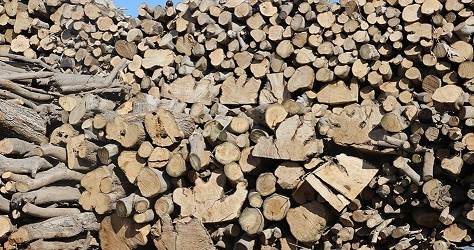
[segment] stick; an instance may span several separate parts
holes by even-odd
[[[23,61],[28,63],[37,64],[53,72],[59,72],[59,70],[55,69],[49,65],[38,59],[32,59],[22,56],[8,53],[2,52],[0,52],[0,57],[6,57],[15,60]]]

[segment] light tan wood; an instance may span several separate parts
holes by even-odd
[[[305,203],[304,205],[289,209],[286,218],[293,236],[299,241],[304,242],[313,242],[318,240],[321,236],[321,230],[326,226],[329,215],[327,211],[325,206],[319,203],[315,202]]]

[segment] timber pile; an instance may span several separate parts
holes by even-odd
[[[137,18],[128,17],[106,0],[0,0],[0,241],[5,249],[130,249],[155,247],[159,249],[296,249],[300,247],[324,249],[445,249],[474,244],[474,51],[473,47],[474,19],[471,0],[399,0],[377,1],[353,0],[330,3],[325,0],[292,1],[196,0],[154,7],[142,4]]]

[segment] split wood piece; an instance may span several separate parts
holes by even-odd
[[[0,100],[0,130],[4,135],[14,137],[37,144],[42,144],[48,141],[45,135],[46,133],[46,121],[41,117],[32,109],[10,102],[4,100]]]
[[[254,236],[258,234],[263,231],[265,222],[265,220],[260,210],[256,208],[249,207],[245,207],[247,208],[244,208],[239,217],[239,224],[243,231],[245,231],[247,235],[252,236]]]
[[[310,173],[310,174],[306,176],[305,181],[310,184],[313,189],[319,194],[334,208],[338,211],[342,211],[348,204],[349,206],[350,201],[342,195],[341,194],[337,194],[324,184],[323,184],[321,180],[317,178],[314,174]],[[301,185],[300,188],[302,187]]]
[[[221,103],[226,105],[229,104],[235,105],[236,104],[244,105],[247,104],[257,104],[258,97],[258,93],[261,85],[261,80],[252,77],[248,79],[245,75],[236,79],[233,75],[224,80],[221,86],[221,95],[219,99]]]
[[[185,249],[191,247],[198,249],[216,249],[207,230],[198,218],[186,217],[173,222],[169,215],[165,214],[154,226],[154,230],[152,234],[153,243],[157,249]]]
[[[59,181],[80,181],[83,177],[85,175],[68,169],[62,162],[55,167],[37,174],[34,179],[24,180],[16,182],[15,185],[16,189],[21,192],[27,192],[31,190],[39,189],[40,188]]]
[[[105,131],[106,133],[106,138],[112,140],[119,142],[123,147],[128,148],[135,148],[139,146],[145,139],[146,134],[142,122],[128,122],[125,117],[118,115],[120,116],[115,116],[113,120],[107,123]]]
[[[464,224],[458,223],[454,223],[444,230],[442,236],[444,239],[450,242],[454,242],[458,243],[461,242],[468,233],[468,228]]]
[[[291,206],[291,203],[289,198],[285,196],[278,194],[274,194],[264,199],[263,206],[262,205],[263,214],[265,218],[271,221],[280,221],[284,219],[287,213]]]
[[[167,191],[171,185],[169,178],[164,172],[153,168],[147,167],[143,167],[139,172],[136,178],[136,184],[140,191],[143,196],[148,198],[156,196],[163,193]]]
[[[159,108],[156,112],[151,113],[147,113],[145,117],[145,124],[146,130],[151,138],[154,144],[158,146],[164,147],[169,146],[175,143],[180,139],[187,138],[191,135],[194,130],[194,122],[191,116],[183,114],[174,114],[167,110]]]
[[[92,118],[92,114],[87,114],[90,112],[104,112],[108,110],[111,110],[115,108],[115,103],[111,101],[92,94],[86,94],[70,113],[69,116],[69,124],[73,125],[77,125],[82,121],[88,118]]]
[[[49,169],[54,166],[43,158],[36,156],[20,159],[14,159],[8,158],[0,154],[0,172],[3,173],[8,172],[12,172],[18,174],[28,174],[35,178],[39,170],[45,170]]]
[[[168,194],[166,195],[165,195],[156,200],[154,207],[156,213],[160,218],[165,214],[169,214],[173,213],[174,209],[174,205],[173,201],[172,194]]]
[[[0,141],[0,154],[7,155],[13,155],[26,157],[33,156],[35,155],[34,148],[36,146],[32,143],[16,138],[6,138]]]
[[[294,92],[298,90],[311,90],[313,87],[315,77],[315,73],[312,67],[308,66],[303,66],[298,68],[297,68],[294,73],[289,80],[288,83],[287,87],[289,92]]]
[[[181,216],[186,217],[191,215],[203,221],[203,223],[212,223],[229,221],[238,217],[242,206],[247,197],[246,183],[240,182],[236,185],[236,191],[230,195],[226,195],[224,191],[224,186],[226,182],[226,177],[223,172],[217,171],[212,171],[208,181],[204,182],[201,178],[196,179],[194,188],[178,188],[173,191],[173,201],[181,207]]]
[[[119,156],[117,160],[117,163],[120,169],[124,172],[127,179],[130,183],[135,184],[136,182],[137,177],[139,174],[142,168],[144,168],[146,163],[146,160],[138,156],[138,153],[135,151],[122,151]]]
[[[161,90],[161,96],[165,98],[173,99],[177,99],[182,102],[189,103],[202,103],[205,105],[212,105],[211,100],[214,100],[217,96],[219,92],[213,85],[211,80],[205,79],[201,79],[200,81],[196,82],[195,78],[191,75],[186,76],[182,77],[175,80],[169,84],[163,83]]]
[[[46,239],[70,237],[75,236],[85,231],[97,231],[100,229],[100,225],[97,221],[96,216],[92,213],[87,212],[84,213],[54,217],[41,222],[29,224],[21,227],[16,231],[11,234],[8,240],[12,245],[24,243],[38,239]]]
[[[40,207],[30,203],[27,203],[22,207],[21,212],[30,216],[40,218],[50,218],[54,217],[68,215],[79,214],[82,212],[77,208],[57,208],[45,207],[47,208]]]
[[[270,137],[266,138],[261,137],[257,142],[257,143],[252,151],[252,155],[254,156],[266,158],[290,160],[295,161],[303,161],[312,156],[316,156],[322,153],[324,145],[321,140],[315,139],[315,132],[310,121],[302,121],[299,116],[295,115],[282,121],[275,132],[275,138]]]
[[[68,250],[83,249],[84,246],[87,245],[90,247],[99,247],[99,244],[95,238],[92,238],[89,243],[87,239],[80,239],[72,241],[62,242],[64,241],[45,241],[41,239],[35,241],[29,244],[27,250],[41,249],[58,250]]]
[[[104,146],[99,148],[97,151],[97,156],[102,164],[109,164],[112,162],[112,158],[116,156],[119,152],[119,149],[117,145],[115,144],[108,144]]]
[[[356,83],[352,83],[348,86],[342,81],[338,81],[335,83],[325,84],[317,94],[317,98],[318,102],[327,104],[332,105],[339,105],[348,103],[352,103],[357,101],[359,97],[359,85]]]
[[[210,161],[210,155],[211,155],[210,151],[204,150],[206,149],[206,145],[202,133],[199,133],[199,131],[195,131],[189,138],[189,152],[188,159],[190,163],[192,168],[197,171],[201,171],[200,170],[208,165]]]
[[[147,224],[138,224],[134,222],[131,218],[126,218],[120,217],[114,213],[109,216],[105,217],[100,224],[99,238],[100,240],[101,248],[112,249],[134,249],[139,246],[143,246],[147,244],[148,240],[148,236],[151,230],[151,225]]]
[[[453,85],[447,85],[440,88],[436,89],[432,96],[432,100],[433,100],[435,108],[440,112],[445,111],[456,111],[460,109],[463,105],[465,101],[464,92],[459,86]]]
[[[407,164],[411,161],[409,159],[401,157],[398,157],[394,160],[393,165],[394,167],[400,170],[409,177],[412,182],[418,184],[416,185],[421,186],[422,182],[420,175]]]
[[[378,172],[378,168],[360,158],[344,155],[346,154],[340,154],[335,157],[335,161],[331,161],[316,169],[313,173],[314,175],[339,192],[343,195],[350,201],[354,200],[359,193],[364,189]]]
[[[11,200],[11,207],[18,210],[25,204],[28,203],[36,205],[43,205],[59,203],[73,203],[77,202],[81,194],[79,189],[72,187],[52,186],[44,187],[37,190],[31,191],[24,193],[19,192],[12,195]]]
[[[252,153],[254,146],[250,146],[252,147],[247,147],[242,150],[241,153],[239,161],[239,165],[243,173],[249,173],[253,171],[258,168],[258,167],[261,162],[261,158],[253,156]]]
[[[379,236],[382,230],[386,228],[390,225],[389,224],[393,222],[394,218],[390,218],[390,219],[385,220],[374,229],[371,233],[372,234],[371,243],[374,244],[379,240]]]
[[[289,225],[291,233],[297,240],[303,242],[308,243],[318,241],[321,237],[322,231],[326,226],[331,216],[328,208],[324,205],[315,201],[293,208],[290,208],[286,216],[286,220]]]
[[[372,103],[371,104],[362,106],[357,104],[347,105],[344,108],[341,113],[330,113],[327,118],[321,118],[318,123],[318,129],[320,134],[326,135],[334,140],[336,143],[346,145],[357,144],[361,144],[372,141],[371,134],[375,132],[374,128],[380,124],[382,117],[381,111],[379,105]],[[357,127],[353,125],[357,123]]]
[[[271,104],[267,104],[261,105],[253,109],[248,110],[247,114],[257,123],[264,125],[271,129],[273,131],[275,131],[276,127],[287,117],[288,113],[282,104],[276,103]]]
[[[450,156],[452,157],[447,157],[442,159],[441,164],[441,168],[447,172],[448,173],[454,176],[458,176],[461,173],[464,162],[462,158],[458,156]]]
[[[65,148],[53,145],[54,144],[48,144],[50,143],[40,146],[36,146],[34,149],[35,154],[38,156],[43,157],[48,156],[46,157],[51,157],[65,163],[67,163],[67,151]]]
[[[285,161],[287,162],[282,162],[276,169],[274,174],[277,178],[277,182],[282,189],[292,190],[296,188],[301,180],[301,178],[305,173],[304,169],[303,168],[299,163],[295,162]]]
[[[432,179],[423,184],[423,188],[422,190],[423,192],[426,196],[431,207],[437,210],[442,210],[449,206],[452,200],[450,193],[451,186],[449,185],[443,185],[442,182],[436,179]]]

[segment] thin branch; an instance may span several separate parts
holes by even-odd
[[[53,72],[59,72],[59,70],[55,69],[49,65],[42,61],[38,59],[34,59],[28,58],[24,56],[18,55],[2,52],[0,52],[0,57],[6,57],[12,59],[26,62],[39,65]]]
[[[25,73],[19,73],[8,75],[0,75],[0,79],[11,80],[24,80],[35,79],[46,78],[54,76],[54,73],[52,72],[29,72]]]
[[[35,101],[49,101],[54,99],[55,97],[51,95],[47,94],[35,93],[25,89],[20,86],[20,85],[9,80],[6,80],[0,79],[0,87],[4,87],[3,88],[11,91],[14,93]]]
[[[16,99],[20,100],[27,106],[31,108],[36,111],[38,111],[40,108],[36,104],[29,100],[23,97],[16,94],[10,92],[6,90],[1,90],[0,88],[0,97],[2,97],[8,99]]]

